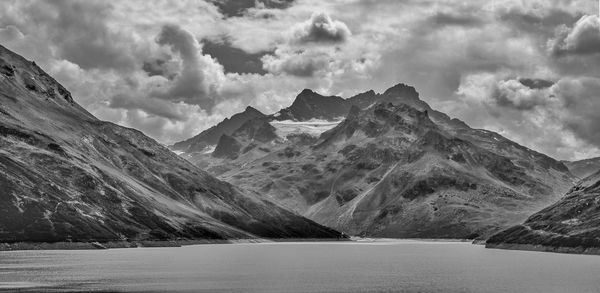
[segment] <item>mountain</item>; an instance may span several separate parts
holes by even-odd
[[[230,135],[246,122],[255,118],[265,117],[264,114],[254,108],[249,106],[242,112],[236,114],[229,118],[227,118],[218,124],[187,140],[176,143],[170,147],[172,150],[177,151],[190,153],[197,152],[203,152],[208,148],[217,144],[223,134]]]
[[[568,167],[572,174],[582,179],[587,177],[599,171],[600,171],[600,157],[595,157],[597,158],[593,158],[576,161],[562,161]]]
[[[347,101],[340,97],[336,96],[323,96],[309,89],[305,89],[297,96],[291,106],[281,110],[273,116],[278,120],[289,120],[306,121],[312,119],[316,119],[333,120],[340,117],[344,117],[347,113],[351,105],[347,103]]]
[[[493,132],[471,128],[463,122],[433,109],[421,99],[415,88],[399,83],[381,94],[369,90],[348,99],[322,96],[305,89],[292,105],[310,105],[301,107],[291,106],[273,115],[248,121],[217,147],[220,153],[187,155],[189,160],[221,179],[243,188],[267,195],[280,204],[321,224],[355,235],[386,237],[449,238],[482,238],[521,222],[534,212],[555,201],[571,187],[576,179],[561,162],[517,144]],[[266,134],[257,139],[241,129],[259,129]],[[346,112],[344,119],[335,121],[340,112]],[[320,106],[338,110],[319,111]]]
[[[505,230],[491,237],[486,243],[486,247],[493,248],[519,249],[560,252],[600,254],[600,171],[583,180],[574,187],[558,202],[534,214],[523,223]]]
[[[138,131],[99,120],[75,103],[69,92],[35,64],[0,46],[0,242],[130,241],[187,239],[284,238],[338,238],[341,234],[295,214],[253,192],[242,190],[215,178],[167,149]]]

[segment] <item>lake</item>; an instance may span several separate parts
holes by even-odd
[[[312,243],[272,243],[200,245],[175,248],[147,248],[65,251],[26,251],[0,252],[0,292],[385,292],[600,292],[600,256],[558,254],[550,253],[486,249],[482,246],[461,242],[431,242],[403,240],[397,241]]]

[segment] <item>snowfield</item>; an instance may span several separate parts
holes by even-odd
[[[286,120],[282,121],[273,121],[269,123],[276,128],[276,134],[280,137],[285,139],[289,134],[294,134],[305,133],[309,134],[313,136],[318,136],[324,132],[333,128],[339,124],[343,120],[332,121],[312,119],[313,120],[299,122],[299,121]]]

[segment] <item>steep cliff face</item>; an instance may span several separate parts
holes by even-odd
[[[559,201],[529,217],[523,224],[517,225],[503,231],[491,237],[487,242],[487,247],[498,248],[508,248],[564,252],[587,253],[600,254],[600,171],[583,180],[574,187]]]
[[[521,146],[493,132],[471,128],[461,121],[434,110],[421,100],[415,89],[400,83],[381,94],[369,91],[346,100],[325,98],[327,104],[335,100],[346,113],[345,119],[338,123],[314,120],[319,118],[329,120],[334,118],[318,115],[281,121],[278,117],[270,116],[262,120],[274,125],[276,137],[260,141],[241,134],[234,138],[241,144],[235,158],[216,159],[209,155],[187,156],[190,160],[223,179],[238,186],[265,194],[287,207],[320,223],[352,234],[387,237],[466,238],[483,238],[526,219],[528,215],[553,202],[571,187],[575,179],[561,162]],[[295,125],[295,132],[281,130],[283,123],[288,129]],[[315,97],[310,104],[318,105],[320,100]],[[322,125],[332,125],[326,129]]]
[[[204,172],[138,131],[98,120],[73,101],[69,92],[33,63],[0,46],[0,183],[0,242],[37,241],[104,241],[127,240],[206,239],[251,238],[260,237],[278,238],[299,237],[321,238],[338,237],[339,233],[296,215],[253,193],[243,191]]]

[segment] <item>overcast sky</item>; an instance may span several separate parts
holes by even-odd
[[[415,85],[424,100],[435,108],[465,121],[473,127],[493,130],[524,145],[559,159],[579,159],[600,155],[600,26],[597,0],[508,0],[504,1],[356,0],[223,0],[151,1],[147,0],[99,1],[56,0],[52,1],[13,0],[0,2],[0,44],[35,61],[70,90],[79,103],[99,118],[138,129],[165,144],[188,138],[250,105],[268,114],[288,105],[303,88],[311,88],[323,94],[333,94],[345,97],[371,89],[381,91],[399,82]]]

